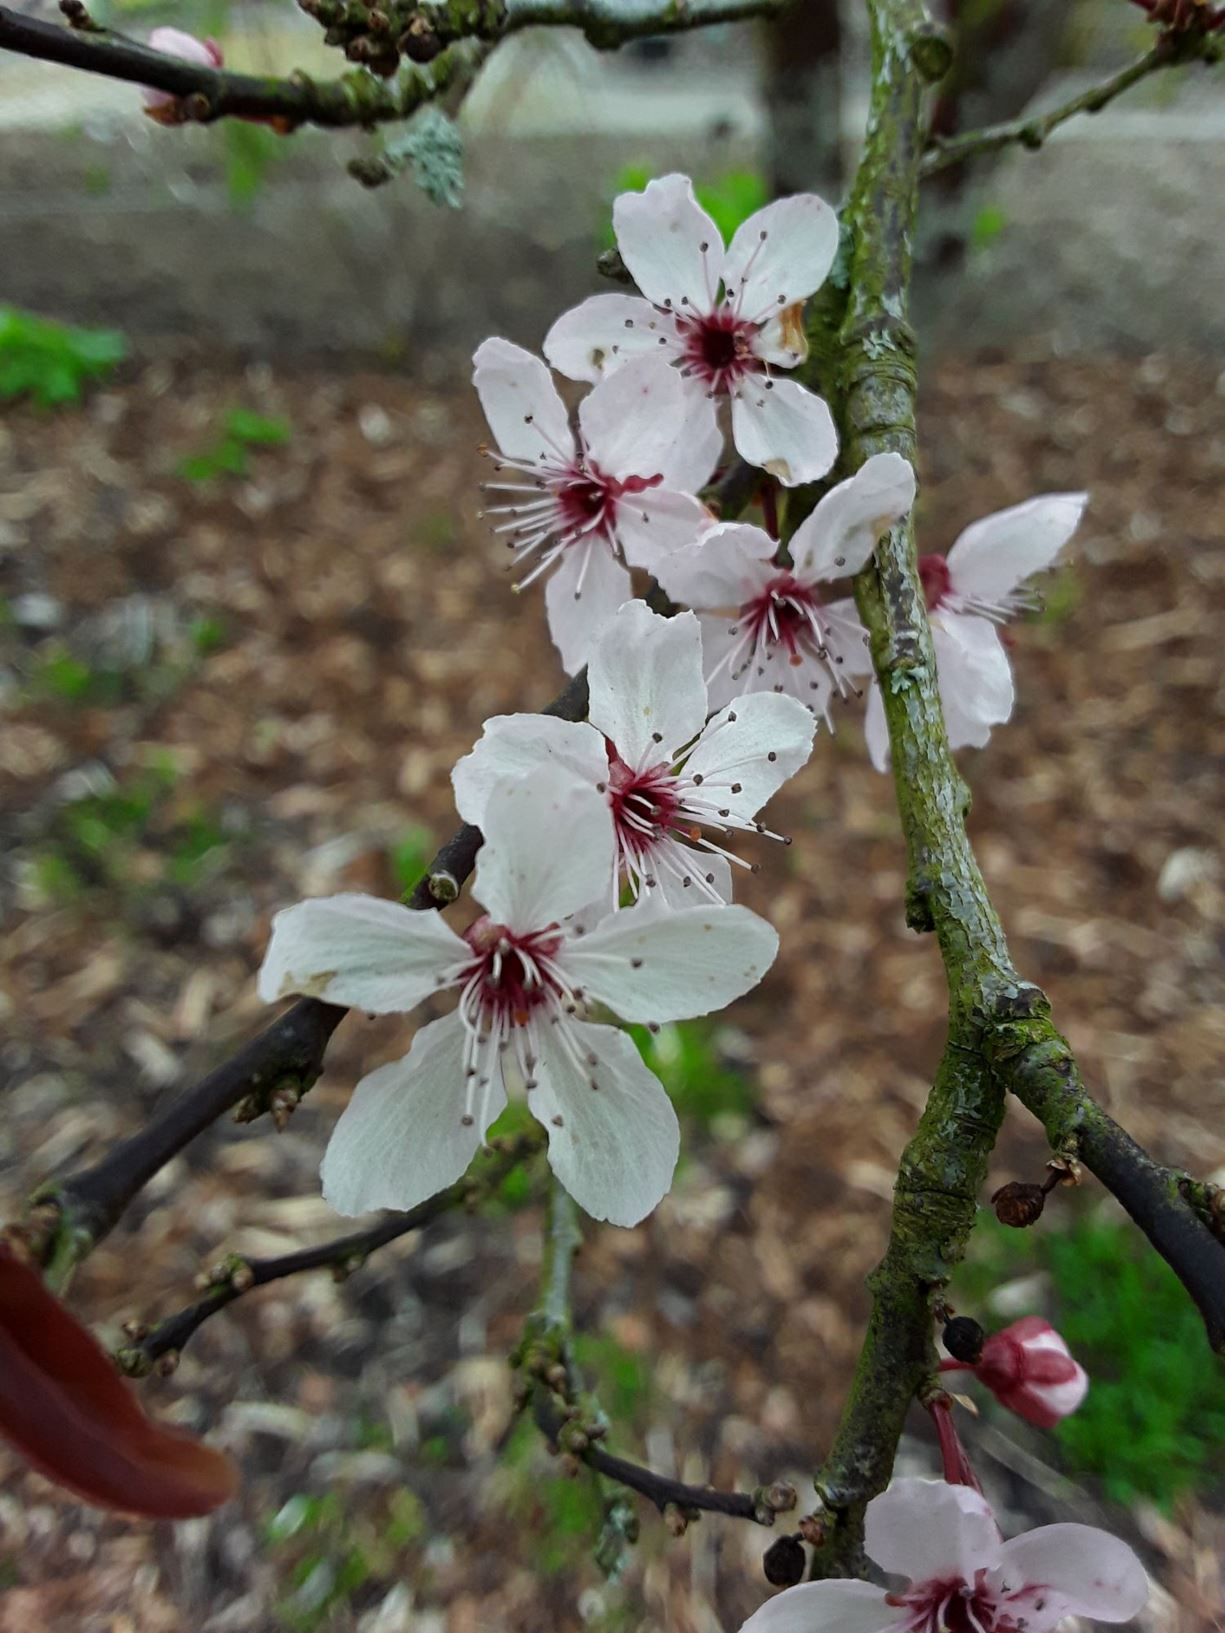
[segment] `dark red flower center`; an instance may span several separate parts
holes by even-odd
[[[791,573],[784,571],[772,578],[759,595],[741,607],[739,615],[742,626],[758,646],[783,648],[794,666],[802,663],[805,649],[810,651],[819,646],[816,630],[820,628],[819,597],[813,588],[796,580]]]
[[[609,761],[608,795],[618,841],[622,850],[636,859],[641,858],[662,838],[675,830],[690,839],[698,838],[700,830],[684,818],[676,788],[676,779],[670,765],[665,762],[637,772],[620,758],[610,742],[607,747]]]
[[[909,1618],[900,1625],[910,1633],[1018,1633],[1020,1625],[986,1582],[987,1571],[979,1571],[972,1585],[958,1578],[914,1584],[904,1593],[886,1595],[886,1603],[909,1611]]]
[[[660,484],[663,479],[660,473],[649,477],[631,476],[621,480],[604,474],[592,463],[583,474],[567,481],[557,489],[557,500],[566,533],[585,537],[593,533],[609,539],[614,532],[617,502],[623,495],[640,493]]]
[[[730,307],[722,306],[712,313],[692,318],[678,317],[678,328],[683,342],[682,367],[705,382],[713,392],[724,394],[745,374],[760,372],[761,364],[751,348],[758,326],[735,315]]]
[[[486,914],[472,924],[463,935],[476,956],[464,973],[464,987],[476,981],[475,995],[484,1024],[491,1028],[496,1024],[525,1025],[534,1010],[563,996],[550,962],[562,944],[562,937],[553,929],[518,935]]]
[[[920,557],[918,566],[928,612],[935,612],[951,592],[951,576],[946,557],[940,554],[928,554]]]

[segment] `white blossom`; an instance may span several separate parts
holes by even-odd
[[[558,371],[576,380],[596,380],[647,354],[675,363],[698,396],[730,399],[733,439],[741,456],[789,486],[816,480],[829,471],[837,455],[837,437],[827,404],[798,384],[775,373],[796,367],[807,355],[801,303],[822,285],[837,253],[839,233],[835,211],[815,194],[801,194],[773,202],[743,222],[725,249],[718,227],[697,202],[688,177],[675,174],[651,181],[643,192],[624,193],[614,202],[613,219],[619,252],[642,295],[595,295],[558,319],[545,338],[544,354]]]
[[[762,529],[742,523],[716,524],[696,544],[673,554],[656,569],[660,582],[672,597],[702,612],[703,649],[712,702],[723,702],[738,694],[762,691],[791,694],[828,722],[832,694],[853,689],[850,677],[865,672],[866,637],[852,600],[823,601],[822,584],[856,574],[870,558],[881,536],[911,510],[915,493],[914,469],[899,454],[887,453],[871,456],[855,474],[825,495],[789,541],[790,567],[775,564],[776,544]]]
[[[572,723],[526,713],[492,718],[474,749],[452,771],[457,805],[464,818],[484,828],[489,797],[507,775],[539,775],[552,765],[563,765],[604,795],[613,817],[616,847],[599,899],[602,908],[616,908],[622,881],[666,906],[682,908],[704,898],[714,902],[731,898],[731,862],[749,865],[725,849],[721,839],[728,830],[767,832],[755,818],[764,804],[810,757],[814,720],[793,698],[759,695],[736,698],[707,724],[708,700],[702,673],[702,636],[692,612],[666,620],[637,600],[622,606],[594,648],[589,666],[590,711],[586,722]]]
[[[503,339],[489,339],[475,353],[474,383],[498,447],[494,468],[510,475],[486,485],[508,500],[488,510],[513,552],[514,565],[528,568],[520,588],[553,569],[545,591],[550,632],[568,672],[580,669],[601,626],[633,592],[627,564],[654,571],[665,554],[695,539],[711,517],[693,494],[709,480],[719,451],[719,437],[709,418],[687,401],[680,378],[659,359],[643,359],[595,387],[579,405],[576,433],[547,368],[537,357]]]
[[[266,1002],[299,992],[377,1014],[407,1011],[444,990],[458,993],[457,1010],[418,1029],[408,1054],[361,1079],[332,1136],[322,1164],[324,1196],[341,1214],[357,1214],[379,1207],[409,1209],[462,1176],[506,1102],[506,1081],[523,1082],[530,1108],[548,1132],[550,1166],[571,1195],[592,1217],[630,1226],[652,1210],[669,1188],[680,1144],[676,1116],[666,1093],[625,1032],[582,1018],[588,1003],[603,1004],[627,1021],[654,1023],[684,1019],[720,1009],[756,984],[776,957],[777,933],[746,908],[702,905],[660,919],[644,907],[607,918],[583,935],[570,917],[590,900],[613,866],[613,822],[606,800],[560,767],[502,783],[488,796],[473,893],[486,912],[461,936],[434,910],[417,912],[395,902],[355,894],[308,900],[277,914],[258,984]]]
[[[801,1584],[776,1595],[743,1624],[742,1633],[1047,1633],[1069,1615],[1107,1622],[1125,1622],[1142,1610],[1148,1596],[1148,1580],[1139,1559],[1127,1545],[1103,1530],[1079,1524],[1057,1524],[1039,1528],[1004,1543],[986,1498],[967,1486],[905,1478],[868,1504],[865,1517],[865,1549],[884,1573],[906,1579],[906,1586],[891,1592],[860,1580],[836,1579]]]
[[[973,523],[958,538],[946,556],[933,554],[922,557],[919,564],[934,641],[940,695],[951,748],[986,745],[992,726],[1008,721],[1014,704],[1013,678],[1008,658],[996,627],[1018,610],[1036,605],[1034,597],[1024,586],[1030,575],[1050,567],[1078,526],[1089,497],[1086,492],[1042,495]],[[878,685],[872,683],[866,712],[865,734],[872,761],[879,771],[888,767],[889,747],[884,707]]]

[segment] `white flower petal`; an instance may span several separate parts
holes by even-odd
[[[985,618],[942,612],[933,623],[933,635],[941,695],[952,746],[986,743],[988,733],[979,736],[979,730],[1009,719],[1015,698],[1011,668],[996,627]]]
[[[838,440],[831,413],[826,402],[790,379],[776,379],[768,383],[759,376],[750,376],[739,389],[732,403],[733,438],[738,451],[747,462],[764,469],[786,487],[812,482],[827,474],[837,458]]]
[[[997,602],[1033,574],[1050,566],[1078,526],[1089,497],[1087,493],[1058,493],[1039,496],[973,523],[961,534],[948,553],[947,562],[955,593],[989,603]]]
[[[865,739],[871,761],[877,771],[884,772],[888,769],[890,757],[890,745],[886,717],[880,685],[874,679],[869,686],[864,724]]]
[[[408,1011],[437,988],[440,974],[469,956],[467,944],[444,922],[436,909],[415,912],[397,902],[360,894],[345,894],[305,901],[275,914],[269,945],[257,979],[260,998],[269,1003],[296,993],[380,1014]]]
[[[632,1040],[616,1028],[571,1021],[567,1032],[578,1047],[575,1053],[565,1048],[559,1028],[549,1028],[541,1034],[535,1086],[529,1094],[529,1106],[548,1132],[550,1165],[561,1184],[590,1217],[624,1226],[635,1225],[655,1208],[669,1189],[679,1152],[679,1128],[673,1107],[659,1080],[648,1070]]]
[[[763,919],[742,906],[692,906],[666,916],[634,907],[608,917],[584,938],[567,944],[563,953],[566,971],[588,996],[606,1004],[627,1021],[662,1022],[693,1018],[719,1010],[757,985],[773,963],[778,947],[778,933]]]
[[[701,796],[742,818],[750,821],[773,794],[809,760],[816,727],[812,715],[795,697],[763,692],[736,698],[729,707],[720,711],[705,728],[684,768],[686,776],[702,776]]]
[[[637,357],[597,383],[578,407],[579,422],[590,457],[603,473],[617,478],[662,476],[662,451],[674,438],[685,411],[685,393],[680,374],[661,357]]]
[[[797,577],[805,581],[832,579],[854,575],[867,563],[881,537],[910,511],[915,499],[915,474],[908,461],[894,452],[872,455],[850,478],[838,484],[821,499],[789,543]]]
[[[835,211],[815,194],[800,194],[775,201],[746,219],[735,232],[722,270],[729,296],[742,316],[757,322],[809,296],[823,283],[836,256],[840,231]]]
[[[574,675],[588,662],[596,641],[620,606],[633,594],[630,574],[615,558],[606,540],[595,536],[567,547],[556,570],[549,577],[545,590],[546,610],[550,634],[568,674]]]
[[[717,226],[698,204],[689,178],[674,174],[650,181],[643,192],[621,194],[614,202],[613,221],[619,252],[642,294],[654,304],[703,314],[713,308],[723,267],[724,246]]]
[[[1014,1591],[1028,1584],[1039,1591],[1025,1605],[1025,1626],[1034,1633],[1043,1633],[1069,1614],[1104,1622],[1127,1621],[1145,1607],[1149,1594],[1149,1582],[1141,1562],[1129,1546],[1103,1530],[1079,1524],[1057,1524],[1029,1531],[1004,1544],[1001,1553],[1002,1574],[1008,1587]]]
[[[675,439],[664,454],[662,465],[665,487],[695,495],[709,482],[722,454],[724,441],[715,405],[699,382],[687,382],[678,374],[684,389],[685,417],[677,429]]]
[[[972,1583],[979,1569],[991,1570],[998,1562],[1001,1544],[998,1527],[984,1496],[966,1486],[922,1479],[901,1479],[867,1505],[865,1517],[865,1550],[884,1572],[900,1574],[915,1583],[954,1577]]]
[[[542,350],[551,366],[570,379],[594,382],[636,357],[648,355],[670,359],[679,348],[674,324],[670,317],[656,312],[649,302],[633,295],[603,294],[590,297],[558,318],[546,334]]]
[[[834,1579],[798,1585],[785,1590],[766,1602],[742,1625],[741,1633],[882,1633],[905,1618],[905,1612],[887,1604],[884,1590],[862,1580]]]
[[[861,622],[855,601],[850,597],[826,603],[824,613],[827,630],[827,645],[832,655],[842,658],[841,668],[848,678],[873,677],[874,671],[867,631]]]
[[[613,743],[622,759],[635,770],[668,761],[698,734],[707,719],[706,687],[702,675],[701,637],[696,617],[690,612],[668,619],[652,612],[643,601],[633,600],[624,604],[605,629],[592,654],[589,666],[589,721]]]
[[[737,678],[733,670],[732,653],[740,641],[739,633],[733,633],[735,614],[699,614],[702,637],[703,660],[708,689],[708,708],[717,711],[752,687],[746,678]]]
[[[710,512],[690,494],[653,487],[640,493],[627,494],[618,499],[615,525],[617,538],[629,563],[653,571],[662,558],[698,540],[712,520]]]
[[[482,826],[487,799],[500,781],[536,773],[544,765],[557,764],[594,786],[607,774],[607,760],[599,734],[586,723],[563,721],[545,715],[522,713],[492,717],[484,723],[483,733],[471,752],[458,761],[451,773],[457,811],[464,821]]]
[[[380,1208],[410,1209],[451,1184],[465,1172],[490,1126],[504,1107],[506,1098],[500,1081],[492,1082],[474,1102],[475,1121],[465,1126],[467,1082],[463,1063],[464,1029],[456,1013],[418,1029],[407,1057],[384,1066],[360,1080],[330,1139],[321,1167],[324,1199],[341,1214],[356,1215]]]
[[[473,894],[495,920],[519,934],[540,930],[578,911],[596,897],[611,875],[615,849],[612,815],[604,797],[562,765],[550,764],[526,777],[498,783],[486,797],[483,827],[485,841],[478,855]]]
[[[705,531],[700,540],[661,561],[656,576],[669,595],[688,606],[703,609],[736,609],[760,592],[777,570],[771,562],[777,547],[764,530],[744,523],[719,523]]]
[[[781,309],[777,316],[770,319],[757,333],[752,343],[753,355],[776,368],[793,369],[807,358],[809,351],[808,339],[803,318],[803,302]]]
[[[545,364],[530,353],[502,338],[484,340],[474,355],[473,381],[487,420],[500,450],[509,457],[557,465],[574,461],[575,444],[565,408]]]
[[[714,891],[723,903],[731,902],[733,894],[733,871],[729,862],[722,856],[693,845],[674,840],[665,852],[659,853],[653,860],[655,884],[645,888],[638,899],[644,911],[666,913],[694,908],[695,903],[717,905],[710,900],[709,892]]]

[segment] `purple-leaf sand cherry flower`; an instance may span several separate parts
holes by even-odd
[[[606,801],[558,766],[531,778],[504,782],[488,797],[473,893],[486,912],[461,936],[434,910],[419,912],[387,900],[353,894],[306,901],[277,914],[258,984],[265,1001],[300,992],[378,1014],[406,1011],[445,989],[458,993],[457,1010],[418,1029],[408,1055],[361,1079],[331,1138],[321,1167],[325,1199],[350,1216],[380,1207],[407,1210],[462,1176],[506,1102],[506,1081],[523,1083],[531,1110],[548,1132],[550,1165],[560,1182],[592,1217],[631,1226],[651,1211],[669,1189],[679,1147],[677,1119],[667,1095],[625,1032],[581,1018],[585,1004],[602,1003],[628,1021],[658,1023],[717,1011],[756,985],[777,955],[778,938],[771,926],[745,908],[701,905],[663,919],[638,910],[607,918],[583,935],[569,917],[590,901],[613,866],[613,822]]]
[[[711,515],[692,494],[709,479],[719,452],[719,438],[708,417],[688,403],[679,376],[658,359],[644,359],[594,388],[579,406],[576,434],[548,370],[538,358],[503,339],[489,339],[475,352],[474,382],[496,443],[495,468],[508,477],[486,485],[505,494],[508,501],[487,511],[513,551],[514,565],[528,569],[519,587],[554,569],[545,590],[550,632],[568,672],[580,669],[601,626],[633,592],[626,563],[654,571],[661,557],[698,537]]]
[[[743,221],[726,249],[717,226],[697,202],[689,178],[675,174],[651,181],[643,192],[621,194],[614,203],[613,219],[619,252],[642,295],[595,295],[557,320],[544,340],[544,354],[558,371],[576,380],[596,380],[643,355],[660,356],[676,365],[697,394],[730,400],[733,438],[741,457],[790,486],[819,479],[832,467],[837,453],[837,436],[827,404],[798,384],[773,372],[793,368],[808,355],[800,307],[822,285],[838,251],[839,230],[835,211],[815,194],[796,195],[772,203]]]
[[[211,37],[201,40],[186,32],[172,27],[165,26],[152,29],[147,43],[154,50],[204,67],[219,68],[223,66],[223,56],[219,45]],[[172,109],[179,99],[173,94],[150,87],[143,87],[142,94],[146,110],[156,119],[163,110]]]
[[[912,466],[897,453],[872,455],[855,474],[825,495],[789,541],[790,567],[775,565],[776,543],[761,529],[744,523],[716,524],[696,544],[677,552],[658,565],[657,577],[671,597],[702,611],[703,649],[712,703],[719,704],[741,694],[762,691],[791,694],[828,722],[832,692],[847,693],[852,675],[863,672],[866,636],[851,599],[827,603],[822,598],[821,585],[857,573],[870,558],[881,536],[910,510],[916,492]]]
[[[474,750],[455,765],[452,778],[460,815],[484,829],[489,799],[505,776],[542,776],[550,765],[564,766],[604,796],[613,819],[617,850],[594,898],[600,909],[617,907],[622,883],[661,906],[689,909],[695,901],[721,902],[731,897],[731,860],[748,866],[719,843],[728,829],[767,833],[756,819],[759,809],[810,757],[815,722],[793,699],[761,695],[737,699],[708,722],[699,625],[691,611],[666,620],[635,599],[621,608],[594,647],[589,666],[589,717],[576,724],[529,713],[490,718]]]
[[[1078,526],[1089,497],[1086,492],[1042,495],[973,523],[958,538],[946,556],[935,554],[921,557],[919,565],[933,635],[939,688],[951,748],[986,745],[992,726],[1009,720],[1014,702],[1014,685],[1008,658],[996,626],[1018,611],[1036,606],[1036,596],[1024,586],[1028,577],[1051,566]],[[875,682],[869,691],[864,733],[873,763],[879,771],[888,767],[889,747],[883,699]]]
[[[951,1359],[940,1362],[940,1372],[969,1370],[1009,1409],[1038,1428],[1050,1428],[1080,1407],[1088,1391],[1089,1378],[1083,1367],[1073,1359],[1062,1336],[1041,1316],[1028,1316],[987,1337],[976,1360]]]
[[[865,1549],[884,1573],[907,1579],[905,1586],[891,1592],[860,1580],[835,1579],[802,1584],[788,1589],[766,1603],[743,1626],[742,1633],[1049,1633],[1067,1616],[1082,1616],[1105,1622],[1125,1622],[1142,1610],[1148,1596],[1148,1580],[1139,1559],[1127,1545],[1103,1530],[1079,1524],[1057,1524],[1039,1528],[1004,1542],[986,1498],[968,1486],[905,1478],[868,1504],[865,1517]]]

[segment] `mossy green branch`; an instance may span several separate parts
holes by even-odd
[[[1180,1190],[1177,1177],[1151,1160],[1090,1100],[1042,993],[1018,975],[966,832],[969,795],[950,754],[939,696],[933,644],[919,574],[912,522],[889,533],[855,586],[888,722],[895,788],[908,855],[907,920],[915,930],[935,932],[950,993],[947,1047],[920,1123],[901,1160],[886,1256],[871,1278],[873,1310],[852,1389],[831,1451],[816,1479],[825,1536],[813,1556],[814,1577],[862,1573],[863,1508],[888,1483],[907,1408],[934,1365],[932,1301],[965,1250],[1009,1089],[1039,1117],[1059,1154],[1078,1157],[1113,1190],[1178,1273],[1199,1305],[1214,1347],[1225,1343],[1225,1250]],[[843,434],[843,471],[854,471],[871,455],[893,450],[915,461],[917,378],[908,304],[914,226],[923,153],[925,80],[946,61],[916,0],[871,0],[873,75],[866,148],[843,219],[850,266],[832,370],[828,337],[815,349]],[[817,320],[827,323],[838,306],[829,302]]]

